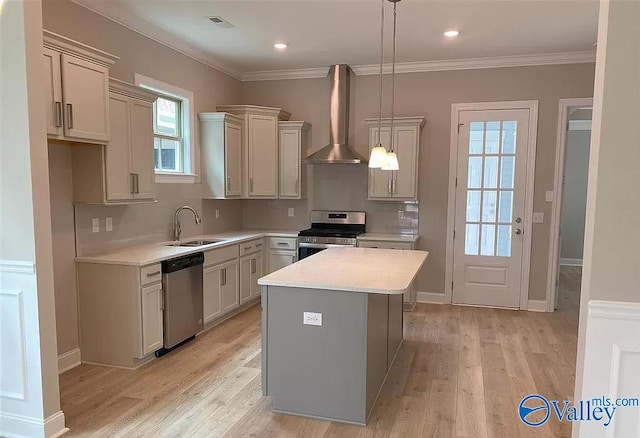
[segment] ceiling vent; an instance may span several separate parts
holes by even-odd
[[[205,18],[207,18],[216,25],[221,28],[226,28],[224,29],[230,28],[234,28],[235,26],[221,17],[219,16],[212,16],[208,17]]]

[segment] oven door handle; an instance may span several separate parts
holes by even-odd
[[[350,245],[330,244],[305,243],[299,243],[298,246],[300,248],[309,248],[324,249],[332,247],[341,247],[352,246]]]

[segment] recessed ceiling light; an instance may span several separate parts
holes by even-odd
[[[459,31],[455,30],[448,30],[444,32],[444,34],[445,36],[451,38],[456,37],[459,35]]]
[[[278,43],[274,43],[274,48],[281,50],[283,50],[287,48],[288,46],[288,44],[283,42],[276,42]]]

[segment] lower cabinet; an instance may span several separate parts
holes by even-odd
[[[142,337],[142,355],[145,356],[163,347],[163,294],[162,283],[158,283],[153,285],[141,288]]]
[[[298,260],[297,238],[279,237],[271,237],[269,240],[269,247],[268,266],[267,273],[271,273],[283,268],[294,263]]]
[[[238,268],[238,260],[234,260],[220,266],[221,301],[222,312],[225,313],[239,307]]]
[[[263,259],[263,255],[261,252],[242,257],[240,261],[240,305],[260,295],[260,287],[257,282],[259,278],[263,275],[264,266]]]
[[[205,267],[203,271],[203,296],[204,324],[210,323],[225,313],[239,307],[238,286],[238,260],[232,260],[224,263]]]

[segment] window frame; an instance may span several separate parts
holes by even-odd
[[[147,77],[138,73],[134,73],[134,80],[136,85],[153,91],[172,100],[176,100],[180,102],[181,120],[180,132],[182,136],[181,151],[179,155],[182,162],[182,172],[168,171],[156,171],[154,163],[155,179],[155,183],[196,183],[198,166],[196,154],[197,147],[196,143],[195,126],[194,92],[169,84],[163,82],[159,80]],[[161,134],[156,134],[155,125],[156,121],[154,116],[154,139],[157,137],[163,138],[170,138]]]
[[[179,148],[176,158],[177,164],[177,170],[154,169],[155,173],[184,174],[185,168],[185,141],[184,141],[183,102],[181,99],[163,94],[159,98],[172,102],[176,105],[177,111],[176,122],[177,120],[177,134],[175,135],[165,134],[158,131],[158,117],[157,115],[158,101],[156,100],[153,105],[154,118],[153,122],[154,140],[157,139],[163,140],[164,139],[178,142]],[[161,145],[160,150],[161,152],[163,150]]]

